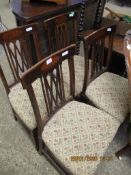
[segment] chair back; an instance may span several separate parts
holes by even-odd
[[[105,27],[101,28],[84,37],[84,47],[85,65],[85,74],[83,91],[85,91],[87,87],[88,82],[91,80],[92,80],[108,69],[109,65],[110,65],[112,49],[113,45],[113,38],[115,31],[116,27],[115,25],[111,25],[113,26]]]
[[[12,82],[9,83],[9,86],[11,86],[19,81],[19,77],[21,74],[22,73],[30,67],[36,62],[38,61],[38,58],[41,58],[41,51],[39,43],[40,43],[39,40],[37,32],[37,24],[30,24],[32,25],[28,25],[16,28],[0,33],[0,43],[3,47],[5,54],[7,58],[7,62],[4,65],[7,63],[8,64],[8,68],[7,65],[6,65],[6,69],[10,69],[13,78]]]
[[[46,33],[47,38],[48,54],[50,54],[69,45],[70,44],[76,43],[77,37],[77,13],[73,11],[69,13],[65,13],[51,18],[44,21],[44,29]]]
[[[131,30],[129,30],[129,32],[128,30],[124,39],[124,53],[126,66],[128,78],[129,89],[129,93],[130,107],[131,110]]]
[[[62,106],[71,98],[66,98],[65,93],[65,84],[63,78],[63,71],[62,66],[65,60],[68,60],[69,75],[70,79],[68,83],[70,85],[70,89],[71,93],[70,92],[70,97],[74,97],[75,91],[75,79],[74,64],[73,57],[75,53],[75,44],[73,44],[61,50],[60,50],[46,58],[45,58],[24,73],[21,78],[21,81],[23,88],[27,90],[30,99],[34,112],[38,126],[39,131],[41,132],[45,123],[46,119],[48,119]],[[47,109],[46,110],[46,116],[42,116],[40,107],[35,89],[33,85],[34,81],[39,81],[39,89],[41,86],[42,94],[40,98],[44,101],[45,106],[42,107]]]

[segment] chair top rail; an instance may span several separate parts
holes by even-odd
[[[25,71],[34,64],[34,62],[39,60],[42,56],[40,42],[39,43],[38,24],[36,23],[32,23],[34,24],[31,24],[15,28],[0,33],[0,43],[3,47],[5,55],[5,56],[7,60],[5,60],[7,63],[11,72],[13,79],[10,83],[9,81],[8,83],[9,88],[13,85],[19,82],[19,77],[21,73]]]
[[[39,77],[41,76],[41,74],[45,75],[45,76],[50,72],[59,64],[66,59],[68,59],[70,57],[74,56],[75,54],[76,45],[74,44],[73,44],[69,46],[56,52],[45,58],[38,63],[33,66],[24,73],[23,74],[21,77],[21,82],[23,86],[24,90],[26,88],[32,83]]]
[[[100,38],[104,37],[108,35],[114,34],[116,30],[116,25],[110,25],[112,26],[105,27],[99,28],[101,29],[96,30],[88,35],[84,37],[84,42],[86,42],[86,44],[89,44],[100,39]]]
[[[33,23],[28,25],[22,26],[20,26],[16,28],[10,29],[6,31],[0,33],[0,43],[9,42],[14,41],[12,40],[17,40],[18,38],[22,38],[24,36],[28,34],[30,34],[37,31],[37,25],[39,24],[35,23]]]

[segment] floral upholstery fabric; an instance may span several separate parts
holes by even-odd
[[[97,166],[100,162],[100,156],[103,156],[109,144],[112,140],[116,133],[119,126],[119,122],[113,119],[113,117],[106,113],[98,109],[80,102],[75,101],[71,101],[58,111],[53,117],[46,125],[42,134],[43,140],[48,147],[60,162],[67,168],[75,175],[94,175],[97,168]],[[83,156],[83,160],[80,161],[75,158],[71,156]],[[95,156],[99,159],[94,160],[96,161],[91,160],[91,156]],[[71,160],[72,158],[76,160],[76,161]],[[89,159],[87,158],[89,155]]]
[[[33,110],[27,93],[25,89],[24,91],[20,83],[18,84],[12,88],[10,93],[9,96],[10,101],[13,108],[20,118],[25,124],[29,129],[33,130],[36,126],[36,122]],[[79,56],[75,56],[74,59],[75,69],[76,75],[76,89],[77,89],[76,93],[79,93],[82,89],[83,81],[84,77],[84,73],[83,69],[84,65],[84,58]],[[34,82],[33,87],[35,91],[38,103],[40,108],[41,116],[44,116],[46,112],[45,104],[43,99],[43,95],[40,83],[41,82],[38,81]],[[66,97],[69,97],[70,89],[70,85],[69,87],[70,82],[69,77],[69,73],[68,62],[66,61],[64,61],[62,67],[63,73],[63,77],[65,84],[65,93]]]
[[[18,84],[12,88],[10,93],[9,94],[9,98],[11,105],[15,111],[18,115],[19,117],[30,130],[32,130],[37,127],[35,126],[37,125],[36,122],[35,117],[31,103],[28,95],[26,89],[25,91],[20,83]],[[43,94],[40,82],[41,81],[37,80],[33,83],[33,88],[35,93],[38,104],[40,110],[41,116],[46,116],[44,115],[48,113],[47,112],[45,102],[43,96]],[[65,93],[67,99],[69,96],[69,86],[65,84]]]
[[[128,81],[127,79],[120,76],[112,73],[107,72],[105,73],[104,73],[91,82],[87,88],[86,93],[87,96],[97,107],[110,114],[121,123],[122,123],[129,112],[128,85]]]

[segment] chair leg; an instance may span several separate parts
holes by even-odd
[[[38,152],[39,148],[38,135],[37,128],[36,128],[32,131],[31,132],[31,136],[36,149]]]
[[[15,121],[19,121],[18,120],[15,114],[14,113],[14,117]]]
[[[131,151],[131,144],[129,142],[127,145],[117,152],[116,153],[117,158],[119,158],[120,159],[122,155],[127,153],[127,152]]]
[[[14,116],[15,121],[18,121],[17,116],[13,108],[12,109]]]
[[[42,141],[41,137],[39,137],[38,133],[38,129],[36,128],[32,131],[31,132],[31,136],[36,149],[40,155],[42,155],[42,151],[44,146],[43,139]]]
[[[39,146],[39,147],[38,151],[41,156],[43,153],[44,152],[42,152],[45,145],[44,144],[42,139],[40,138],[38,138]]]

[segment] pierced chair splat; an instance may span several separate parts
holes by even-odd
[[[81,161],[78,163],[77,161],[73,161],[73,156],[80,155],[86,158],[87,154],[90,156],[98,155],[96,156],[103,156],[109,144],[112,140],[117,131],[119,125],[117,121],[113,119],[110,115],[96,108],[91,106],[74,100],[75,96],[75,82],[74,59],[76,46],[74,44],[60,50],[36,64],[30,69],[22,75],[21,80],[24,89],[26,89],[29,96],[37,123],[38,129],[39,147],[39,151],[43,153],[52,163],[58,170],[66,174],[72,174],[77,175],[81,174],[85,175],[90,174],[94,174],[97,168],[97,166],[100,162],[99,158],[95,161]],[[41,97],[46,105],[46,114],[44,118],[41,113],[42,107],[37,99],[37,95],[33,86],[36,81],[39,81],[40,83],[43,94]],[[68,60],[69,78],[68,86],[70,85],[70,96],[68,99],[65,95],[65,84],[63,80],[63,63]],[[55,76],[52,76],[54,71],[55,69]]]
[[[27,128],[27,130],[31,133],[33,140],[35,140],[36,132],[36,126],[35,117],[33,118],[31,114],[29,100],[27,94],[24,92],[20,82],[20,75],[28,69],[34,64],[34,60],[38,62],[38,58],[41,58],[41,50],[39,44],[39,37],[37,31],[37,24],[31,24],[29,25],[20,27],[5,31],[5,32],[0,33],[0,43],[3,47],[3,51],[1,55],[1,62],[0,75],[4,85],[5,85],[6,91],[16,120],[19,119],[23,125]],[[32,44],[34,53],[32,56],[32,50],[31,44]]]
[[[111,115],[121,124],[129,114],[128,90],[128,82],[126,78],[122,77],[111,72],[110,71],[111,51],[112,53],[113,38],[115,30],[115,26],[113,25],[114,26],[105,27],[101,28],[87,36],[85,36],[84,41],[85,64],[85,77],[83,91],[82,96],[89,102],[98,108],[110,114]],[[108,44],[108,49],[107,47]]]
[[[53,52],[63,48],[69,45],[69,44],[73,44],[77,42],[78,24],[78,13],[73,11],[72,12],[64,13],[60,15],[56,16],[46,20],[43,22],[44,28],[45,34],[46,32],[47,43],[49,50],[49,54],[51,54]],[[82,90],[84,79],[84,70],[83,72],[84,66],[84,57],[79,56],[75,54],[74,61],[75,66],[76,82],[76,93],[81,92]],[[63,75],[65,79],[66,84],[67,83],[69,79],[69,73],[67,72],[68,68],[68,63],[64,61],[63,68],[64,66],[63,71],[64,69]]]
[[[49,51],[48,55],[55,52],[56,51],[65,47],[69,45],[70,44],[76,43],[77,37],[77,12],[73,12],[75,11],[72,12],[64,13],[53,17],[48,19],[44,21],[43,22],[44,29],[46,33],[47,39],[48,51]]]

